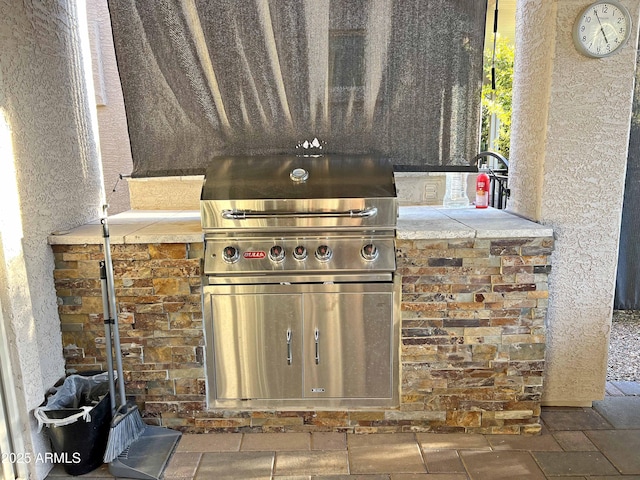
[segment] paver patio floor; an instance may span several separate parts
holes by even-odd
[[[273,479],[292,480],[544,480],[640,480],[640,388],[630,384],[621,389],[608,388],[608,392],[614,390],[619,393],[594,404],[594,408],[542,408],[543,433],[537,436],[408,433],[398,434],[356,435],[340,433],[245,433],[183,435],[164,473],[165,480]],[[48,476],[48,480],[78,479],[93,480],[112,478],[106,466],[80,477],[67,476],[61,466],[56,466]]]

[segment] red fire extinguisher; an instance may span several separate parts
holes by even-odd
[[[476,182],[476,199],[475,204],[476,208],[487,208],[489,201],[489,186],[490,182],[489,177],[486,173],[480,172],[477,177]]]

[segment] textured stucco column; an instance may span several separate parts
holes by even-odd
[[[49,450],[49,439],[38,431],[32,410],[43,402],[45,391],[64,375],[60,321],[53,275],[56,260],[46,238],[54,231],[68,229],[98,218],[102,194],[98,149],[95,140],[92,88],[85,81],[81,36],[83,32],[77,11],[84,3],[70,0],[53,0],[48,2],[0,2],[0,211],[0,302],[4,332],[10,361],[2,364],[3,372],[9,369],[14,380],[17,415],[12,420],[23,440],[23,450],[14,452],[32,459],[26,466],[30,479],[43,479],[52,465],[36,461],[37,455]]]
[[[640,0],[624,0],[632,15],[634,26],[630,41],[619,54],[607,59],[590,59],[579,54],[573,44],[571,30],[575,19],[590,0],[523,0],[518,4],[516,26],[516,67],[514,85],[510,186],[513,191],[508,210],[553,227],[556,239],[549,282],[550,295],[547,320],[548,340],[544,403],[548,405],[590,405],[592,401],[603,397],[606,378],[607,356],[616,275],[618,243],[623,197],[633,92]]]

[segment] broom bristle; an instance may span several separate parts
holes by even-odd
[[[129,407],[125,406],[119,410],[125,410],[124,413],[117,413],[112,420],[107,444],[104,456],[104,462],[109,463],[117,457],[134,442],[138,439],[143,432],[146,426],[136,406]]]

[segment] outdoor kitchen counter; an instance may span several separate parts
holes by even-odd
[[[423,206],[402,206],[398,217],[396,246],[397,276],[402,282],[400,337],[400,405],[363,410],[357,408],[331,411],[317,408],[294,410],[209,409],[206,402],[205,334],[203,326],[202,279],[203,238],[199,211],[129,211],[109,217],[109,221],[127,387],[150,422],[192,433],[220,432],[329,431],[358,433],[421,432],[455,432],[505,434],[535,434],[540,432],[541,397],[544,381],[546,338],[545,321],[549,295],[548,284],[554,242],[552,229],[500,210],[467,208],[457,209]],[[57,232],[48,237],[55,257],[54,281],[57,292],[66,370],[70,372],[104,369],[105,347],[98,260],[102,259],[102,228],[98,220],[66,232]]]
[[[397,238],[404,240],[431,239],[498,238],[549,237],[553,236],[553,231],[550,227],[546,227],[505,211],[491,208],[479,209],[472,207],[454,209],[441,207],[417,206],[400,207],[399,217],[397,224]]]
[[[160,210],[131,210],[108,217],[110,244],[175,243],[196,243],[204,241],[200,219],[200,212],[191,210],[180,211]],[[102,243],[102,227],[99,220],[90,223],[68,231],[54,232],[49,236],[49,245],[76,245]]]
[[[399,208],[399,216],[397,226],[397,238],[405,240],[432,239],[498,238],[551,237],[553,233],[552,229],[501,210],[468,208],[454,209],[426,206],[404,206]],[[167,211],[131,210],[109,217],[110,240],[112,244],[169,243],[194,243],[201,242],[203,238],[199,211]],[[54,232],[49,238],[50,245],[70,245],[102,243],[102,230],[99,220],[64,232]]]

